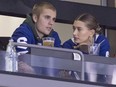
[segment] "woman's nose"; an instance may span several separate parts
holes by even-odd
[[[74,36],[78,34],[78,32],[76,28],[73,33]]]

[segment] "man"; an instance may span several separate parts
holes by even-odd
[[[55,41],[54,46],[56,47],[60,47],[61,41],[59,37],[57,32],[56,32],[52,29],[54,22],[55,24],[56,15],[56,11],[55,7],[51,4],[47,2],[40,2],[42,3],[38,3],[34,5],[32,10],[32,14],[27,15],[27,17],[25,21],[15,30],[12,36],[12,37],[14,41],[15,42],[29,44],[39,44],[37,43],[41,44],[40,43],[42,44],[42,38],[45,37],[51,37],[55,38]],[[22,54],[29,53],[30,51],[28,47],[17,46],[17,49],[16,49],[19,55]]]
[[[57,32],[56,32],[52,29],[54,22],[55,24],[56,15],[56,11],[55,7],[51,4],[47,2],[43,2],[35,4],[32,10],[32,14],[27,15],[27,17],[25,21],[15,30],[12,36],[12,37],[14,41],[15,42],[29,44],[42,44],[42,38],[45,37],[51,37],[55,38],[54,46],[56,47],[60,47],[61,41],[59,37]],[[19,72],[23,72],[28,73],[30,72],[34,70],[28,65],[25,65],[27,64],[23,62],[19,62],[19,70],[20,68]],[[19,55],[22,54],[30,53],[30,49],[27,47],[17,46],[17,48],[16,49]],[[43,68],[39,68],[41,72],[41,70],[42,70],[46,71],[47,70]],[[46,73],[47,72],[43,72],[42,74]]]

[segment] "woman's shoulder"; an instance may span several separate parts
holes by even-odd
[[[95,42],[98,43],[99,43],[105,40],[105,41],[109,41],[107,40],[107,36],[106,38],[103,34],[98,34],[97,36],[96,34],[96,38]]]
[[[63,43],[63,47],[66,48],[74,49],[73,48],[73,46],[77,45],[74,43],[73,38],[72,38],[70,39],[69,39]]]
[[[102,39],[106,39],[107,37],[105,35],[101,34],[100,33],[98,37]]]
[[[101,44],[101,47],[105,47],[109,49],[110,48],[110,44],[107,38],[108,37],[106,37],[103,35],[99,35],[96,41],[94,42],[97,43]]]
[[[73,38],[67,40],[63,43],[66,44],[66,43],[69,44],[74,44]]]

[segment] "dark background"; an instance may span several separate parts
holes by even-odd
[[[116,29],[116,9],[111,7],[106,7],[94,5],[83,4],[71,2],[67,2],[58,0],[0,0],[0,13],[1,15],[5,15],[21,17],[26,17],[26,14],[30,13],[32,8],[34,4],[34,3],[43,1],[47,1],[52,3],[56,8],[58,13],[57,16],[57,20],[55,21],[63,23],[70,23],[68,24],[72,23],[76,16],[80,15],[82,13],[90,13],[96,17],[101,26],[105,27],[106,28],[112,29]]]

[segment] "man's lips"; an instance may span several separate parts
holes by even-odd
[[[51,31],[53,29],[51,27],[47,27],[48,31]]]

